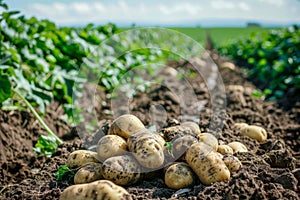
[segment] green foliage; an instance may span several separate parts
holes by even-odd
[[[0,102],[4,102],[6,99],[10,98],[12,94],[10,93],[12,93],[11,88],[11,84],[8,76],[6,75],[1,75],[0,82]]]
[[[214,44],[221,45],[226,44],[231,41],[233,41],[237,39],[244,39],[248,37],[255,31],[260,33],[264,33],[269,31],[274,28],[252,27],[215,27],[211,28],[203,27],[170,27],[170,29],[177,31],[186,35],[192,38],[198,42],[202,44],[201,45],[205,46],[206,42],[206,37],[208,33],[211,37]],[[133,28],[120,28],[121,31],[129,30]]]
[[[172,149],[172,144],[173,146],[172,142],[167,142],[163,145],[166,146],[167,149],[170,156],[174,157]]]
[[[134,95],[135,90],[146,91],[151,84],[143,79],[139,72],[153,76],[158,68],[169,59],[178,59],[186,51],[192,57],[195,47],[179,37],[170,39],[169,35],[161,36],[164,30],[159,33],[154,30],[147,31],[142,29],[115,35],[118,30],[115,25],[109,24],[102,26],[95,26],[91,24],[81,28],[57,27],[55,23],[47,20],[40,20],[34,17],[26,18],[17,11],[9,11],[6,4],[0,0],[0,7],[5,9],[0,15],[0,107],[22,109],[19,98],[25,103],[49,134],[50,135],[40,137],[35,148],[35,152],[50,156],[62,141],[50,130],[41,118],[39,114],[45,114],[46,108],[53,100],[57,101],[63,106],[66,116],[63,117],[71,123],[80,122],[83,118],[77,99],[82,96],[83,85],[88,81],[100,85],[108,92],[113,92],[116,88],[121,87],[130,95]],[[170,52],[177,50],[178,56]],[[39,112],[35,111],[34,107],[38,108]],[[13,95],[17,93],[18,99]]]
[[[282,98],[287,91],[291,88],[300,89],[300,30],[298,26],[294,26],[280,30],[273,30],[268,33],[263,34],[253,33],[249,39],[236,41],[236,42],[222,47],[219,49],[222,54],[230,57],[239,64],[247,65],[249,75],[255,79],[262,86],[263,92],[267,97],[267,98],[272,100]]]
[[[64,180],[69,181],[73,181],[75,175],[75,171],[74,170],[69,168],[69,167],[65,165],[61,165],[63,166],[60,166],[57,173],[56,172],[56,176],[57,180],[62,181]]]
[[[107,91],[111,92],[118,86],[125,85],[129,83],[133,85],[145,85],[139,88],[147,88],[148,83],[144,83],[139,80],[136,84],[132,78],[136,76],[136,72],[132,69],[137,69],[153,75],[158,67],[157,63],[161,63],[165,62],[167,57],[171,58],[178,57],[169,52],[172,46],[184,46],[170,43],[165,45],[165,49],[163,50],[152,48],[148,48],[142,31],[138,31],[131,33],[112,36],[117,30],[116,26],[112,24],[96,27],[90,24],[82,28],[76,28],[58,27],[53,23],[47,20],[39,20],[34,17],[28,19],[21,15],[15,11],[6,11],[0,14],[0,58],[0,74],[7,74],[11,82],[12,88],[18,89],[33,106],[37,106],[42,114],[45,113],[46,106],[54,100],[60,102],[63,106],[68,119],[72,122],[73,116],[76,120],[81,118],[75,114],[80,114],[80,111],[76,108],[78,112],[73,112],[72,106],[76,98],[82,95],[83,84],[88,80],[97,79],[99,85],[103,86]],[[16,101],[10,98],[12,95],[7,95],[2,98],[0,103],[7,99],[6,104],[16,105]],[[162,41],[169,41],[165,38],[154,40],[158,45]],[[192,46],[186,43],[185,47]],[[152,36],[149,32],[147,36]],[[6,94],[13,94],[9,92]]]
[[[12,11],[4,11],[0,16],[0,57],[5,59],[0,59],[0,67],[1,81],[7,81],[3,75],[8,74],[12,87],[19,90],[32,105],[38,106],[41,113],[45,113],[45,108],[51,101],[56,100],[62,103],[66,113],[70,118],[73,114],[69,108],[72,104],[72,99],[73,95],[80,95],[85,77],[79,77],[79,70],[85,59],[95,49],[98,44],[109,36],[113,34],[116,28],[111,24],[101,27],[93,27],[92,24],[80,29],[72,28],[59,28],[53,23],[47,20],[39,20],[34,17],[27,19],[24,16],[16,15],[20,12]],[[1,99],[0,103],[12,96],[7,95]],[[11,104],[16,103],[11,100]],[[6,94],[13,94],[9,92]]]
[[[2,1],[4,0],[0,0],[0,7],[4,8],[6,11],[8,8],[7,4]]]
[[[50,135],[46,136],[45,135],[41,135],[38,140],[38,141],[35,146],[34,151],[39,154],[42,154],[46,156],[51,156],[54,152],[55,154],[56,149],[58,148],[58,144],[57,143],[56,138]]]

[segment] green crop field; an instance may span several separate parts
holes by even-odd
[[[218,45],[222,45],[227,42],[231,40],[231,41],[237,39],[243,39],[248,37],[254,32],[267,32],[271,29],[281,29],[279,28],[272,28],[250,27],[245,28],[241,27],[236,28],[228,27],[213,28],[191,27],[173,27],[169,29],[178,31],[194,39],[204,45],[206,36],[208,34],[210,35],[214,43]],[[124,31],[132,28],[120,28],[120,31]]]

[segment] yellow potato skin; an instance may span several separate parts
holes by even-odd
[[[105,199],[116,200],[132,200],[132,198],[128,192],[123,188],[117,185],[116,185],[110,181],[104,180],[101,180],[90,183],[84,184],[82,184],[70,186],[67,188],[61,193],[60,200],[82,200],[86,199],[101,200]]]
[[[120,155],[122,156],[117,156],[109,158],[103,163],[103,176],[104,178],[113,182],[116,184],[121,185],[130,185],[135,183],[139,181],[141,177],[140,171],[140,166],[136,159],[129,155]]]
[[[202,183],[205,185],[209,185],[216,182],[225,181],[230,179],[230,172],[229,170],[223,161],[221,156],[216,152],[208,145],[202,142],[201,142],[193,144],[187,151],[186,154],[186,160],[189,165],[197,175]]]
[[[69,167],[73,167],[78,168],[76,167],[81,167],[90,163],[97,163],[99,162],[97,153],[87,150],[77,150],[73,152],[68,156],[67,162],[67,166]]]
[[[189,187],[193,185],[195,181],[195,175],[192,169],[185,163],[181,163],[176,163],[170,166],[166,169],[165,175],[164,177],[165,183],[169,188],[174,189],[181,189],[187,187]]]
[[[188,122],[184,122],[180,124],[180,126],[190,128],[192,132],[198,135],[200,135],[201,132],[198,124],[194,123],[196,122],[186,121]]]
[[[245,89],[243,86],[239,85],[230,85],[227,87],[228,91],[236,91],[242,93],[244,93]]]
[[[198,142],[198,140],[194,137],[190,135],[186,135],[181,137],[180,137],[174,140],[173,144],[172,145],[172,154],[173,152],[174,159],[178,159],[185,160],[185,154],[188,148],[194,143]]]
[[[245,123],[241,122],[243,123],[235,123],[233,127],[239,130],[241,130],[243,128],[247,127],[248,125],[249,124]]]
[[[258,141],[259,142],[264,142],[267,138],[267,133],[265,129],[261,127],[254,125],[251,125],[244,127],[240,129],[240,134],[244,136],[247,136]]]
[[[232,155],[233,154],[233,150],[230,146],[226,145],[219,145],[218,148],[218,150],[217,150],[220,154],[225,155]]]
[[[200,141],[205,143],[206,144],[210,146],[216,151],[217,151],[218,147],[218,141],[216,137],[209,133],[201,133],[199,136]]]
[[[158,168],[162,166],[164,162],[164,146],[165,142],[161,136],[157,134],[151,132],[145,129],[146,130],[144,130],[133,135],[129,137],[127,142],[129,151],[133,153],[134,156],[141,165],[148,168],[154,169]]]
[[[243,144],[239,142],[235,142],[237,141],[233,142],[232,142],[227,145],[229,146],[233,149],[233,153],[242,152],[248,152],[248,151],[247,147]]]
[[[102,179],[103,177],[102,169],[103,165],[100,163],[91,163],[84,166],[78,170],[74,177],[74,183],[77,184],[89,183],[94,181]]]
[[[223,159],[224,162],[230,171],[231,172],[235,172],[239,170],[241,168],[242,164],[240,160],[236,157],[231,155],[226,155],[228,156],[224,156]]]
[[[122,115],[116,119],[112,122],[111,126],[108,131],[108,134],[118,135],[126,139],[131,135],[142,129],[145,129],[145,127],[143,123],[135,116],[130,114],[124,114],[126,115]]]
[[[127,152],[127,142],[121,137],[117,135],[105,135],[99,140],[97,148],[97,152],[100,158],[105,159],[115,156],[125,154],[123,153]]]

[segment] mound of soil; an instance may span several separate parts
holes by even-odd
[[[293,107],[288,109],[283,109],[282,106],[290,102],[269,102],[253,97],[252,93],[256,88],[236,66],[235,69],[219,68],[226,89],[230,85],[242,85],[246,90],[242,92],[226,90],[226,97],[221,97],[216,99],[220,105],[226,105],[226,110],[212,110],[209,93],[202,76],[190,76],[186,78],[196,95],[199,104],[182,106],[179,97],[171,93],[170,87],[183,92],[186,88],[180,81],[174,82],[169,86],[158,84],[151,87],[147,94],[139,92],[130,102],[130,112],[136,115],[147,125],[153,123],[153,113],[157,112],[156,116],[161,116],[165,123],[156,124],[159,128],[172,125],[175,120],[183,121],[198,114],[199,124],[202,132],[210,132],[223,142],[239,141],[245,144],[250,151],[246,153],[240,153],[236,155],[243,163],[242,169],[232,174],[231,181],[216,183],[206,187],[199,182],[193,187],[177,191],[167,188],[162,177],[142,181],[136,184],[126,188],[132,195],[133,199],[266,199],[299,199],[300,167],[300,155],[299,151],[300,145],[300,102],[294,102]],[[67,186],[72,185],[72,181],[57,181],[55,175],[60,165],[65,165],[68,154],[74,150],[84,148],[82,142],[77,135],[76,129],[69,126],[60,118],[64,113],[58,103],[53,103],[47,110],[45,121],[65,142],[52,157],[48,158],[33,154],[33,147],[37,140],[39,135],[46,134],[45,130],[41,127],[30,113],[23,111],[0,111],[0,147],[1,151],[0,158],[0,176],[1,180],[0,187],[0,199],[59,199],[60,194]],[[261,144],[247,137],[241,136],[233,129],[234,122],[245,122],[249,124],[254,124],[264,127],[268,133],[268,140]],[[90,145],[95,144],[102,133],[106,131],[112,118],[108,111],[109,103],[100,91],[102,100],[108,102],[104,105],[99,105],[97,109],[99,123],[98,128],[102,130],[87,138]],[[172,62],[168,65],[177,69],[194,69],[189,62]],[[221,66],[224,61],[218,58],[217,62]],[[182,110],[187,110],[183,115]]]

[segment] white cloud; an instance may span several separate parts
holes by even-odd
[[[250,6],[245,2],[234,3],[234,2],[227,0],[212,0],[211,3],[212,8],[213,8],[217,10],[233,10],[238,9],[246,11],[248,11],[250,10]]]
[[[247,11],[251,10],[250,6],[246,3],[244,2],[240,2],[238,5],[238,7],[242,10]]]
[[[75,2],[69,5],[71,6],[69,8],[79,14],[87,14],[91,12],[92,8],[90,4],[82,2]]]
[[[56,2],[54,3],[53,4],[53,9],[56,11],[61,12],[65,12],[66,10],[66,5],[62,3]]]
[[[212,0],[211,3],[212,8],[219,10],[224,9],[234,9],[236,7],[234,3],[230,1],[224,0]]]
[[[105,10],[105,9],[104,5],[100,4],[102,3],[96,2],[92,4],[92,8],[93,7],[98,11],[100,12]]]
[[[284,2],[284,0],[258,0],[261,2],[266,3],[272,5],[279,6],[277,7],[283,6]]]
[[[30,16],[34,15],[40,18],[46,18],[61,25],[84,24],[93,22],[97,24],[110,22],[131,24],[132,23],[143,24],[147,23],[154,24],[160,24],[188,22],[198,22],[204,19],[219,19],[260,20],[265,20],[281,22],[288,21],[300,21],[300,15],[297,11],[292,12],[293,6],[283,0],[253,0],[249,1],[243,0],[225,0],[195,1],[189,0],[183,1],[179,0],[167,1],[159,1],[162,3],[152,3],[152,1],[128,1],[124,0],[108,1],[64,1],[59,1],[49,2],[39,0],[40,3],[27,4],[25,10],[20,10],[25,14]],[[296,8],[300,9],[300,4]],[[285,0],[290,2],[293,0]]]
[[[30,8],[35,15],[55,21],[61,24],[94,22],[99,23],[117,20],[120,21],[145,22],[152,23],[153,21],[164,22],[170,22],[182,19],[192,19],[189,17],[197,17],[203,8],[199,5],[186,2],[187,3],[175,3],[171,5],[163,4],[145,5],[143,2],[129,5],[127,1],[121,0],[114,4],[110,3],[106,4],[98,2],[94,2],[90,3],[84,2],[58,3],[56,2],[48,4],[40,3],[33,3]]]
[[[202,9],[202,7],[198,5],[194,5],[189,3],[179,3],[171,6],[169,5],[164,5],[160,4],[158,7],[158,8],[163,14],[167,15],[171,15],[180,13],[183,14],[183,13],[191,15],[195,15],[199,14],[199,13]]]

